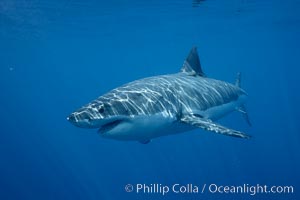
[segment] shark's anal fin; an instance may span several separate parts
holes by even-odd
[[[190,114],[191,115],[186,115],[181,118],[181,122],[209,131],[229,136],[237,137],[242,138],[249,139],[251,136],[245,134],[239,131],[238,131],[225,127],[213,122],[209,119],[201,118],[201,117]]]
[[[246,121],[249,126],[253,126],[252,125],[248,115],[246,108],[244,105],[241,105],[240,107],[236,109],[237,111],[241,113],[243,117]]]

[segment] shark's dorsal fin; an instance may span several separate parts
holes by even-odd
[[[184,62],[182,67],[181,70],[181,71],[190,75],[196,76],[195,75],[201,76],[205,76],[202,70],[199,57],[197,52],[197,48],[195,47],[193,47],[190,52],[188,56]]]

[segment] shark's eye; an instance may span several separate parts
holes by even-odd
[[[99,113],[103,113],[104,112],[104,108],[102,107],[101,106],[98,110]]]

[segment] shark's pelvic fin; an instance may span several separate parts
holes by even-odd
[[[230,136],[248,139],[250,138],[250,136],[243,133],[242,132],[227,128],[228,127],[225,127],[213,122],[209,119],[202,118],[198,116],[191,114],[190,115],[186,115],[181,118],[181,122],[209,131],[225,135]]]
[[[245,119],[249,126],[252,126],[252,124],[249,118],[245,105],[241,105],[240,107],[236,109],[237,111],[241,113],[244,119]]]
[[[190,52],[188,56],[184,62],[182,67],[181,70],[181,71],[190,75],[194,76],[198,75],[199,76],[205,76],[205,75],[202,70],[199,57],[197,52],[197,48],[195,47],[193,47]]]
[[[240,107],[236,108],[237,111],[241,113],[248,124],[249,126],[253,126],[252,125],[249,118],[245,105],[241,105]],[[235,85],[240,88],[241,86],[241,74],[239,71],[237,74],[236,82],[235,80]]]

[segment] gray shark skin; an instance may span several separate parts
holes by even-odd
[[[150,77],[134,81],[112,90],[74,112],[66,119],[74,125],[83,128],[97,128],[99,133],[102,137],[120,140],[139,141],[142,143],[147,143],[152,139],[157,137],[179,133],[198,128],[225,135],[243,138],[251,137],[241,132],[220,125],[214,122],[229,113],[235,110],[240,111],[244,116],[248,123],[250,123],[244,104],[247,98],[246,92],[240,88],[240,76],[239,74],[235,85],[215,79],[207,78],[202,71],[196,47],[193,47],[183,65],[180,73]]]

